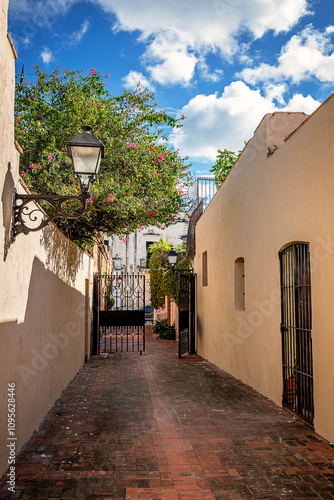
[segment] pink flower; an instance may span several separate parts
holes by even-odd
[[[159,162],[162,162],[162,158],[157,158],[158,163]]]
[[[137,166],[133,166],[135,167],[133,168],[137,170],[139,168]]]
[[[107,75],[110,76],[111,76],[109,72]]]
[[[20,118],[17,118],[17,121],[20,121]]]
[[[139,227],[141,228],[139,229],[144,230],[144,227],[142,226]]]
[[[52,159],[53,158],[51,154],[50,156],[49,154],[48,159]]]
[[[21,171],[21,176],[25,175],[24,174],[24,171]]]
[[[119,181],[117,178],[116,180],[117,184]]]

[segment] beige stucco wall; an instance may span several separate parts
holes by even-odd
[[[16,385],[16,453],[21,448],[80,368],[89,352],[90,312],[93,260],[78,247],[67,239],[55,226],[50,226],[41,232],[18,236],[14,244],[10,243],[10,229],[13,188],[17,187],[20,192],[24,192],[19,182],[19,154],[14,144],[14,54],[7,37],[7,1],[0,0],[0,187],[1,193],[0,216],[1,223],[0,236],[0,337],[1,341],[0,360],[0,475],[7,469],[9,456],[7,422],[7,385],[13,381]]]
[[[266,115],[238,161],[196,225],[196,270],[198,274],[197,289],[197,348],[200,355],[237,377],[280,405],[282,401],[282,362],[280,324],[281,319],[280,298],[279,250],[290,242],[301,241],[310,243],[313,328],[312,328],[315,411],[315,430],[328,439],[334,441],[334,363],[334,309],[332,304],[334,293],[334,100],[330,98],[284,142],[279,140],[280,148],[267,158],[268,143],[272,144],[276,132],[279,137],[284,128],[290,132],[306,119],[304,114],[284,114]],[[234,311],[234,261],[240,257],[244,257],[245,285],[245,311]],[[202,254],[206,250],[208,261],[208,286],[202,286]]]

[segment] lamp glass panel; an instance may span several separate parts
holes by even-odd
[[[173,265],[176,264],[177,259],[177,255],[169,255],[168,258],[169,264]]]
[[[99,166],[101,157],[100,152],[100,148],[96,147],[78,146],[71,146],[71,150],[73,162],[74,169],[75,173],[80,174],[84,174],[88,175],[97,173]]]

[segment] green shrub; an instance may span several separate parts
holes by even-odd
[[[172,326],[168,326],[166,317],[165,319],[159,320],[156,321],[153,326],[153,332],[157,334],[158,334],[158,339],[162,339],[175,340],[176,333],[175,330],[175,325],[173,324]]]

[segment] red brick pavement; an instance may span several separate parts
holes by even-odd
[[[120,353],[94,357],[86,364],[65,391],[21,452],[16,463],[16,493],[8,493],[5,475],[0,484],[0,499],[25,498],[36,500],[71,499],[155,500],[334,499],[334,449],[307,426],[248,387],[198,356],[178,360],[176,342],[155,339],[154,335],[148,335],[146,354]]]

